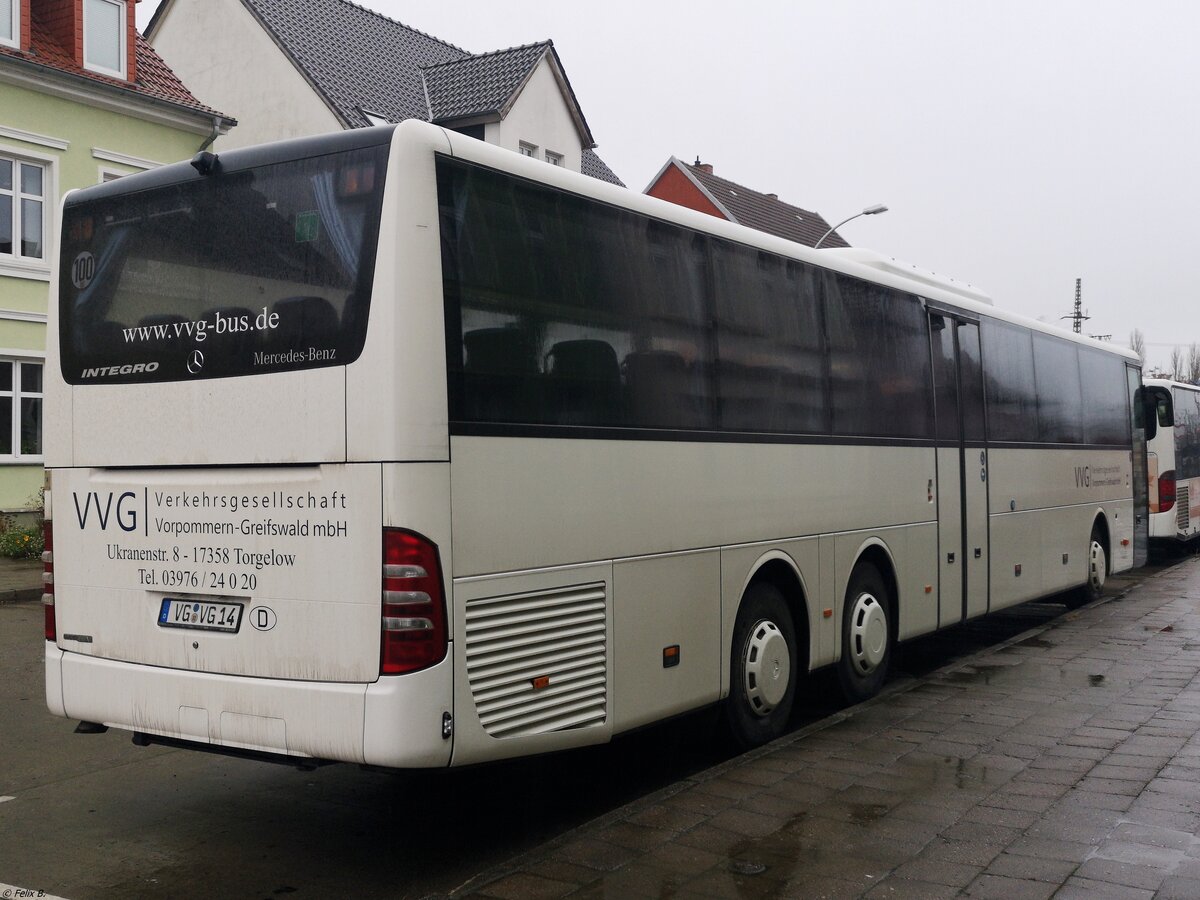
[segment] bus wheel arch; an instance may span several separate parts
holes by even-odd
[[[893,561],[885,545],[878,541],[872,541],[861,548],[846,584],[841,626],[841,649],[836,666],[839,684],[846,700],[852,703],[862,702],[878,693],[886,680],[898,632],[898,585]]]
[[[734,743],[745,750],[782,736],[788,724],[794,704],[799,675],[807,670],[809,657],[809,627],[806,600],[802,580],[792,561],[782,554],[770,554],[770,558],[759,561],[741,594],[730,644],[729,695],[724,704],[724,718],[727,730]]]

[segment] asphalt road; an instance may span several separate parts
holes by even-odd
[[[462,771],[429,773],[384,773],[337,765],[306,772],[280,766],[172,749],[133,747],[126,732],[76,736],[73,722],[49,716],[44,707],[40,604],[0,605],[0,882],[73,900],[100,898],[418,897],[448,891],[510,857],[623,804],[727,758],[730,752],[711,740],[712,715],[697,715],[619,739],[610,746]],[[919,678],[959,656],[1007,639],[1066,611],[1058,604],[1037,602],[907,645],[896,658],[894,679]],[[836,703],[810,701],[797,712],[797,728],[837,710]],[[809,698],[830,698],[835,692],[829,677],[817,675],[803,687]]]

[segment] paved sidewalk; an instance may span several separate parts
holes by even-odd
[[[29,602],[40,600],[43,592],[43,584],[42,580],[43,566],[41,560],[15,560],[5,557],[0,557],[0,603]]]
[[[816,897],[1151,898],[1200,898],[1200,600],[1200,560],[1192,559],[1149,578],[1124,595],[1064,616],[1032,635],[1026,634],[613,812],[463,886],[455,896],[507,898],[606,897]]]

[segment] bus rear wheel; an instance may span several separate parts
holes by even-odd
[[[889,595],[885,581],[875,566],[869,563],[860,563],[852,573],[847,589],[843,613],[842,650],[837,666],[838,679],[843,694],[849,703],[858,703],[877,694],[886,679],[891,657],[891,637]]]
[[[725,721],[734,743],[742,749],[748,749],[771,741],[784,733],[790,717],[796,690],[798,654],[793,620],[789,606],[780,590],[768,582],[756,582],[746,590],[736,618],[731,649],[730,692],[725,705]]]

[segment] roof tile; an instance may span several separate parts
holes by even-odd
[[[436,122],[500,113],[551,46],[550,42],[541,42],[485,54],[468,56],[424,67],[423,72],[429,100],[430,120]]]
[[[396,123],[409,118],[430,119],[420,68],[471,56],[466,51],[370,10],[344,0],[243,0],[285,52],[289,54],[346,125],[353,127],[371,124],[363,115],[363,109]]]
[[[87,70],[77,63],[72,53],[58,43],[37,16],[31,18],[31,46],[26,52],[0,46],[0,59],[7,57],[57,70],[67,74],[119,89],[157,101],[162,101],[208,116],[219,116],[231,123],[236,121],[202,103],[194,97],[146,40],[138,33],[135,37],[136,78],[133,82],[110,77]]]
[[[626,186],[606,163],[591,149],[584,149],[582,152],[581,167],[582,174],[622,187]]]
[[[737,223],[812,247],[830,229],[829,223],[817,213],[788,204],[771,195],[757,191],[707,172],[699,166],[681,163],[688,171],[734,218]],[[836,248],[851,246],[835,231],[822,242],[822,247]]]

